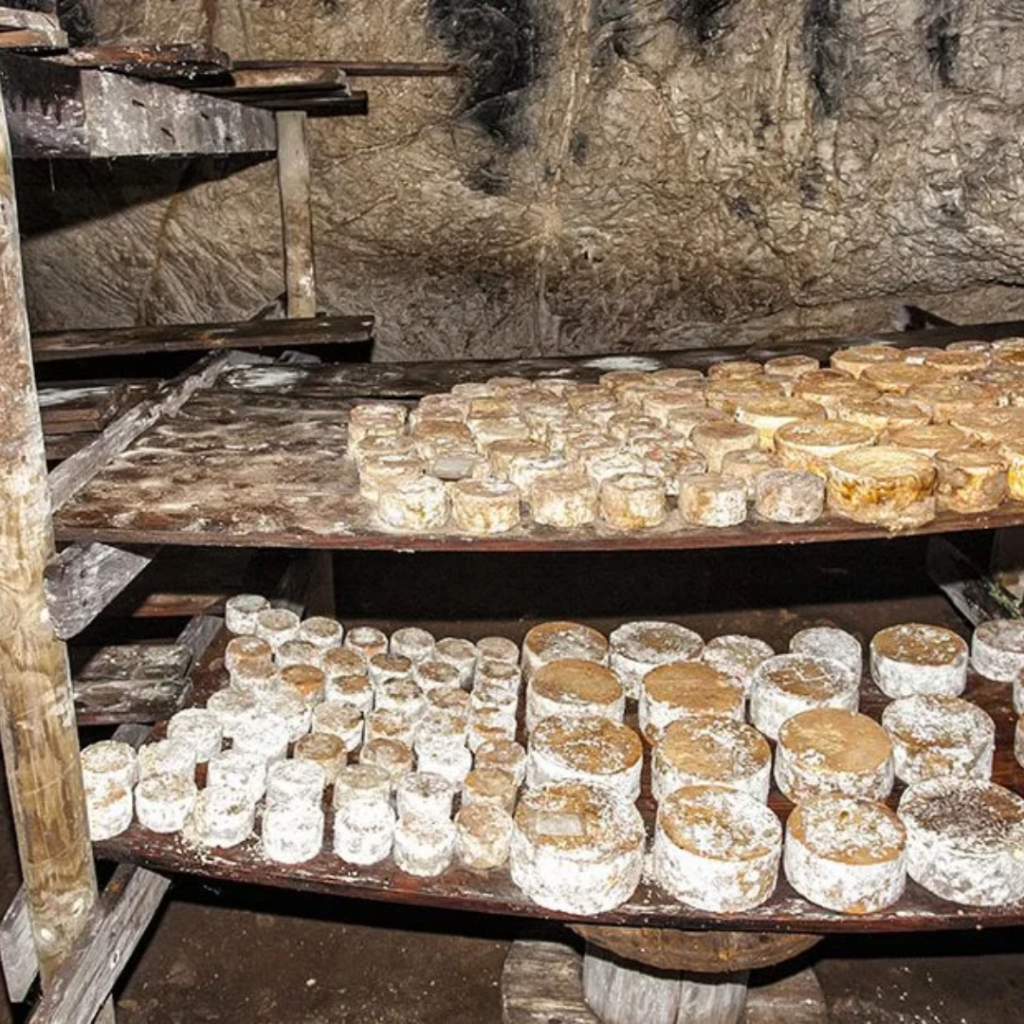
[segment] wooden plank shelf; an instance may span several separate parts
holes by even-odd
[[[909,880],[904,898],[885,912],[864,916],[846,916],[815,907],[794,892],[781,874],[776,892],[766,904],[749,912],[728,915],[700,912],[677,903],[653,883],[644,880],[632,898],[616,911],[587,918],[547,911],[530,901],[512,882],[507,868],[483,874],[454,866],[436,879],[415,878],[399,871],[390,859],[369,868],[345,864],[332,851],[330,793],[325,804],[327,824],[323,853],[303,864],[286,866],[263,859],[255,839],[232,849],[195,849],[176,836],[162,836],[134,826],[118,837],[95,844],[95,852],[103,859],[135,863],[155,870],[197,875],[224,880],[383,901],[525,917],[642,927],[667,927],[691,930],[720,929],[823,934],[839,932],[920,931],[1024,925],[1024,903],[998,908],[969,908],[942,901]],[[998,726],[993,780],[1024,795],[1024,770],[1012,758],[1014,717],[1008,685],[991,683],[972,674],[965,697],[987,710]],[[221,659],[227,634],[222,634],[210,647],[194,673],[190,702],[202,706],[213,691],[227,683]],[[862,683],[861,711],[878,719],[887,701],[868,679]],[[655,808],[650,796],[648,752],[639,807],[650,827]],[[787,636],[793,631],[793,615],[781,610],[773,615],[771,630]],[[785,819],[792,805],[773,788],[769,805]],[[721,623],[722,632],[743,631],[746,622],[742,612]],[[950,611],[940,617],[949,625],[958,622]],[[889,802],[895,807],[900,786]]]
[[[1024,524],[1024,504],[1009,501],[990,514],[967,516],[945,512],[918,530],[894,533],[827,514],[814,524],[795,526],[751,519],[735,528],[715,529],[687,526],[674,510],[662,526],[634,533],[615,532],[602,524],[567,532],[527,522],[500,536],[473,537],[446,531],[429,534],[388,533],[377,521],[373,507],[359,495],[355,466],[346,456],[347,408],[356,397],[409,398],[450,388],[456,382],[509,374],[593,380],[612,367],[705,366],[724,359],[775,354],[779,351],[719,349],[623,357],[403,364],[257,365],[227,367],[190,397],[172,418],[162,416],[71,496],[55,516],[58,539],[213,546],[472,551],[692,549],[785,545],[991,529]],[[825,360],[836,341],[787,346],[782,352],[809,352]],[[1024,324],[994,325],[1010,335],[1024,330]],[[974,327],[956,329],[962,334],[982,333]]]

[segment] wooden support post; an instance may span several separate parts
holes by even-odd
[[[316,298],[309,160],[306,139],[306,114],[300,111],[281,111],[276,114],[278,141],[277,159],[282,218],[288,317],[293,318],[307,318],[316,316]]]
[[[0,566],[0,732],[28,909],[45,989],[82,930],[96,899],[96,881],[89,837],[66,649],[56,636],[46,603],[43,573],[55,552],[44,446],[34,378],[24,294],[10,143],[0,94],[0,367]]]

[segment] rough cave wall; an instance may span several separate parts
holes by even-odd
[[[1024,210],[1017,198],[1024,181],[1024,6],[1017,0],[294,0],[95,0],[95,28],[103,41],[206,40],[240,57],[465,60],[472,69],[467,80],[375,79],[355,83],[371,90],[371,116],[311,122],[319,303],[331,312],[376,312],[380,356],[400,358],[668,347],[761,336],[888,327],[892,297],[920,300],[953,319],[1008,318],[1024,308],[1017,289],[1024,279]],[[273,168],[262,164],[219,181],[163,179],[134,186],[134,205],[120,213],[109,200],[93,211],[102,184],[78,172],[76,190],[53,195],[71,226],[33,233],[26,247],[30,300],[37,327],[246,317],[281,290],[279,220]]]

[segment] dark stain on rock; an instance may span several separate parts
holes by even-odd
[[[768,111],[763,109],[758,117],[753,129],[753,135],[755,144],[759,150],[763,150],[766,145],[766,134],[767,130],[775,125],[775,120]]]
[[[709,50],[725,36],[732,29],[731,10],[736,4],[736,0],[668,0],[667,17],[681,28],[700,49]]]
[[[803,47],[815,96],[815,109],[818,116],[833,117],[839,112],[841,104],[841,88],[846,59],[842,22],[843,0],[806,0],[803,25]]]
[[[510,188],[511,181],[507,161],[503,156],[498,156],[482,163],[468,172],[466,180],[470,187],[487,195],[498,196],[507,194]]]
[[[731,213],[738,219],[758,226],[762,226],[766,223],[763,212],[759,207],[756,201],[746,195],[739,193],[726,199],[727,206]]]
[[[586,162],[590,144],[589,135],[583,130],[577,129],[571,134],[569,145],[569,152],[574,164],[578,166],[583,166]]]
[[[93,14],[93,6],[83,2],[83,0],[57,0],[56,11],[61,26],[67,34],[70,46],[83,46],[93,44],[97,41]],[[40,2],[15,4],[13,6],[32,10],[51,11],[53,7],[49,0],[40,0]]]
[[[605,67],[614,63],[616,59],[629,59],[637,53],[639,26],[633,11],[631,0],[591,0],[590,11],[590,24],[591,36],[595,40],[591,62],[594,67]]]
[[[804,160],[798,172],[797,185],[802,205],[814,207],[818,205],[826,184],[825,168],[817,157],[812,157]]]
[[[319,0],[320,7],[323,13],[327,15],[338,15],[342,13],[342,0]]]
[[[453,58],[468,64],[469,74],[460,113],[509,150],[521,148],[529,141],[521,114],[526,102],[525,93],[529,86],[541,78],[543,71],[542,45],[543,23],[536,0],[428,0],[428,21]]]
[[[926,12],[924,16],[924,38],[926,51],[932,72],[943,89],[954,86],[954,66],[960,50],[960,33],[959,29],[962,13],[958,4],[950,3],[946,0],[926,0]]]

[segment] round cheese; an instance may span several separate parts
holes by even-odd
[[[895,698],[919,694],[941,694],[957,697],[967,685],[968,647],[965,641],[951,630],[928,624],[910,623],[889,627],[876,633],[870,644],[870,667],[873,680],[886,696]]]
[[[742,479],[722,474],[709,473],[701,475],[681,475],[678,481],[678,506],[680,514],[684,521],[692,525],[720,528],[737,525],[743,522],[747,515],[747,487]]]
[[[508,532],[520,524],[520,493],[518,488],[510,483],[492,479],[484,480],[460,480],[450,484],[451,520],[455,528],[473,534],[485,535]]]
[[[681,662],[659,666],[643,678],[638,713],[640,729],[649,742],[655,743],[669,724],[679,719],[697,715],[714,715],[742,721],[744,716],[744,692],[742,686],[727,675],[706,664],[697,662]]]
[[[828,503],[831,510],[855,521],[894,529],[920,526],[934,518],[937,474],[932,460],[918,453],[889,446],[876,446],[838,454],[830,462],[827,490]]]
[[[697,633],[676,623],[655,621],[625,623],[609,635],[610,654],[609,661],[611,669],[617,674],[628,699],[638,699],[643,678],[650,671],[660,665],[672,662],[698,660],[703,650],[703,641]]]
[[[769,521],[796,524],[811,523],[821,517],[824,508],[825,486],[821,477],[814,473],[793,471],[782,469],[773,469],[761,473],[755,480],[755,510],[761,518]]]
[[[602,634],[587,626],[572,622],[556,621],[535,626],[527,632],[522,645],[522,664],[524,677],[528,682],[540,666],[555,661],[568,659],[585,660],[604,665],[608,663],[609,649],[608,642]]]
[[[1012,619],[984,621],[975,628],[971,643],[971,661],[975,670],[984,677],[999,682],[1012,683],[1018,680],[1024,668],[1024,620]]]
[[[497,806],[477,802],[463,805],[456,816],[455,821],[456,834],[455,847],[456,856],[460,864],[473,870],[486,871],[500,868],[508,861],[513,827],[513,820],[507,811]]]
[[[859,702],[859,680],[841,663],[829,659],[797,654],[782,654],[767,659],[754,671],[750,694],[750,718],[755,727],[770,739],[777,739],[783,723],[795,714],[818,707],[832,707],[856,712]]]
[[[792,653],[832,659],[843,664],[854,677],[859,680],[863,671],[863,657],[861,644],[855,636],[839,628],[822,626],[805,628],[799,631],[791,638],[789,648]]]

